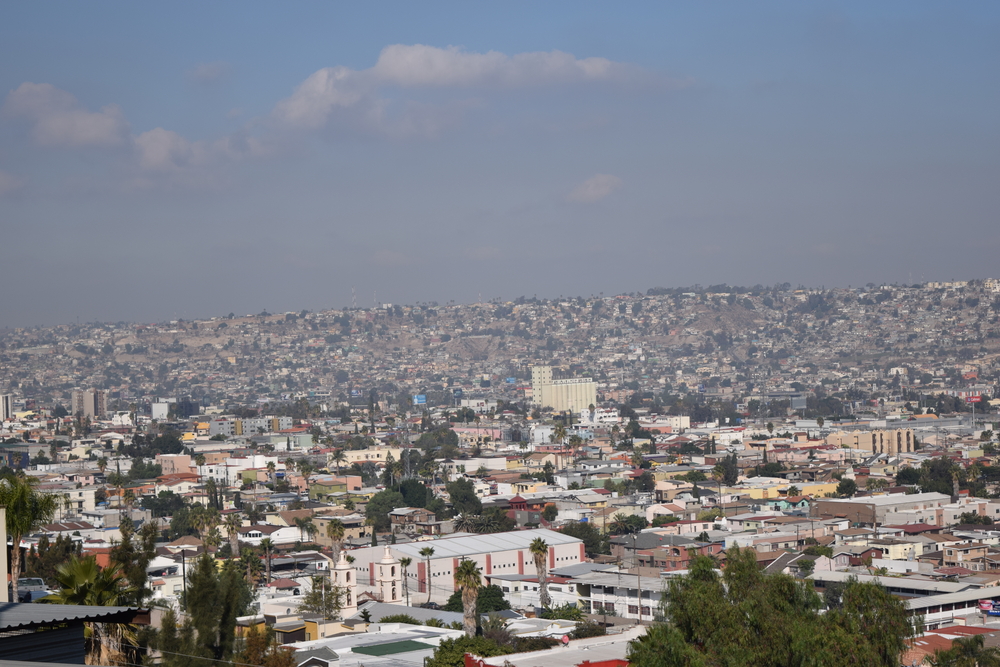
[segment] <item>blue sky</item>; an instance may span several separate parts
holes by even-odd
[[[12,326],[100,320],[145,320],[348,306],[355,288],[360,305],[541,296],[608,294],[695,283],[842,285],[994,276],[1000,241],[1000,127],[1000,8],[994,3],[378,3],[46,3],[4,3],[0,12],[0,213],[9,289],[0,292],[0,324]]]

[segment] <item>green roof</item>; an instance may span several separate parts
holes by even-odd
[[[360,647],[352,647],[352,652],[373,656],[382,656],[421,650],[426,650],[434,647],[426,643],[412,640],[401,641]]]

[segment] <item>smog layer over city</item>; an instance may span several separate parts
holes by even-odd
[[[1000,8],[991,3],[382,3],[53,3],[7,3],[0,10],[0,221],[8,280],[0,295],[0,573],[0,657],[20,663],[182,667],[572,667],[791,665],[986,665],[1000,662],[1000,376]]]

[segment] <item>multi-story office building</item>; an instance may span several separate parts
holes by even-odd
[[[12,394],[4,394],[0,396],[0,421],[13,418],[14,414],[14,406],[13,404],[14,398]]]

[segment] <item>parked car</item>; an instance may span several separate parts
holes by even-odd
[[[22,577],[18,579],[18,602],[31,602],[47,595],[51,593],[42,578]],[[12,593],[12,587],[10,584],[9,587]]]

